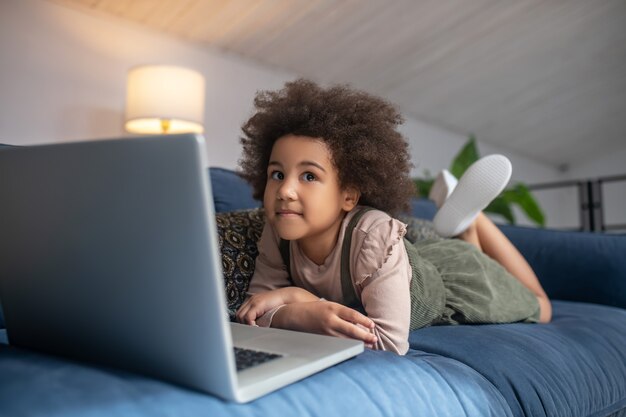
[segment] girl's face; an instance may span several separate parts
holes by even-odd
[[[359,196],[357,191],[342,189],[339,184],[338,173],[331,160],[330,151],[320,139],[304,136],[286,135],[276,141],[273,147],[267,171],[267,183],[264,195],[264,205],[268,221],[274,226],[281,238],[288,240],[308,241],[309,243],[322,244],[330,242],[334,245],[341,222],[346,212],[355,207]]]

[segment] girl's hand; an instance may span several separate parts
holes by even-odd
[[[367,317],[353,309],[334,302],[324,301],[316,301],[314,302],[294,303],[282,307],[273,317],[272,326],[286,329],[355,339],[363,341],[368,348],[372,348],[377,341],[377,337],[369,331],[375,327],[375,323]]]
[[[245,301],[236,313],[236,318],[238,322],[250,325],[255,325],[257,319],[267,312],[278,306],[299,302],[319,301],[319,297],[299,287],[287,287],[252,295]]]

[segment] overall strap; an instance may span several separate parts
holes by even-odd
[[[350,270],[350,252],[353,232],[358,222],[365,213],[373,209],[370,207],[364,207],[352,217],[346,228],[342,246],[341,259],[341,279],[342,291],[345,305],[358,311],[364,314],[364,309],[360,300],[356,295],[354,288]]]
[[[279,246],[279,250],[288,275],[288,279],[291,285],[295,284],[291,276],[290,261],[290,241],[288,240],[280,239]]]

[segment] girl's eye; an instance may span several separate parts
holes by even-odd
[[[313,174],[309,172],[302,174],[302,178],[307,182],[315,181],[316,180],[316,176]]]
[[[272,173],[271,171],[270,177],[275,180],[282,180],[284,179],[284,175],[282,172],[278,171],[273,171]]]

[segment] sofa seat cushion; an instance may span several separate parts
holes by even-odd
[[[431,327],[412,332],[410,336],[411,347],[458,360],[479,372],[497,387],[505,398],[515,416],[607,416],[620,410],[626,410],[626,310],[600,305],[553,300],[553,321],[548,324],[529,324],[454,326]]]
[[[212,396],[188,390],[159,381],[115,370],[83,364],[0,344],[0,416],[79,416],[83,417],[146,416],[284,416],[288,415],[309,416],[410,416],[512,416],[505,400],[492,384],[479,374],[462,363],[435,355],[414,351],[403,357],[391,353],[366,350],[363,354],[243,406],[222,401]]]

